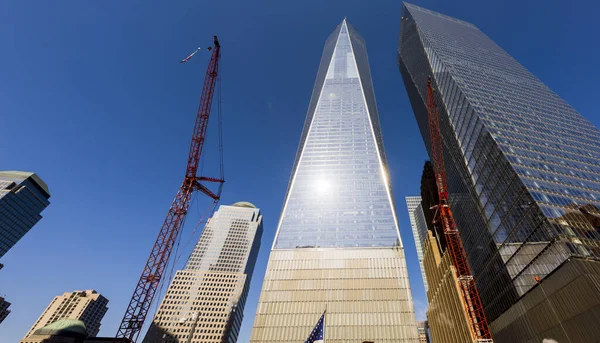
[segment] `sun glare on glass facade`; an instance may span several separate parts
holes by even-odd
[[[351,26],[342,25],[328,38],[311,102],[293,172],[274,247],[284,249],[300,247],[356,247],[393,246],[400,243],[386,170],[386,162],[364,41]]]
[[[397,342],[418,342],[418,336],[405,259],[394,209],[375,99],[364,41],[355,29],[344,20],[334,31],[326,42],[293,169],[274,244],[270,254],[250,341],[254,343],[303,342],[325,310],[325,339],[328,343]]]

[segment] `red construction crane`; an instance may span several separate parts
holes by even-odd
[[[436,103],[434,95],[434,90],[431,85],[431,79],[429,79],[427,88],[428,92],[427,97],[428,121],[436,182],[439,198],[439,204],[433,207],[434,214],[433,225],[442,225],[447,242],[447,246],[450,253],[452,263],[456,270],[464,302],[466,306],[466,311],[469,317],[472,333],[478,342],[492,342],[492,338],[482,304],[477,290],[460,236],[449,205],[446,174],[442,146],[442,140]]]
[[[218,202],[223,182],[223,171],[221,158],[221,178],[214,178],[197,176],[198,167],[204,144],[214,91],[218,76],[218,67],[220,55],[220,45],[216,35],[214,38],[214,47],[205,77],[191,143],[185,177],[181,186],[169,210],[131,299],[116,336],[127,338],[135,342],[139,335],[168,262],[177,237],[183,225],[191,200],[194,191],[200,191]],[[208,182],[219,183],[219,190],[215,193],[200,182]]]

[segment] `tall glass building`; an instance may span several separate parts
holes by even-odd
[[[0,171],[0,259],[10,249],[42,218],[41,213],[49,204],[48,200],[50,196],[47,184],[34,173],[18,171]]]
[[[600,336],[596,306],[600,303],[600,288],[596,280],[600,275],[600,164],[600,131],[472,24],[404,2],[398,56],[399,67],[423,138],[430,153],[426,103],[428,77],[434,86],[444,147],[451,204],[495,341],[540,341],[544,338],[552,338],[560,342],[597,342]]]
[[[427,293],[428,287],[427,280],[423,263],[424,251],[424,247],[427,234],[427,227],[426,220],[421,202],[421,196],[409,196],[405,198],[407,206],[411,228],[412,230],[420,268],[423,280],[425,290]]]
[[[307,338],[323,311],[327,310],[325,336],[328,343],[375,341],[380,342],[418,342],[417,329],[403,250],[394,207],[375,99],[364,39],[344,19],[326,41],[289,185],[268,264],[251,336],[251,343],[302,342]]]
[[[10,302],[6,301],[4,297],[0,296],[0,322],[1,324],[5,318],[9,315],[11,311],[9,308],[11,304]]]
[[[148,343],[236,343],[242,322],[244,309],[263,231],[262,216],[259,209],[249,202],[239,202],[229,206],[221,205],[206,225],[184,269],[177,271],[161,303],[143,342]]]

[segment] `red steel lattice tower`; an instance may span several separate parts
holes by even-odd
[[[439,198],[439,204],[433,207],[434,213],[433,225],[442,225],[447,242],[447,246],[450,253],[452,263],[456,270],[461,291],[470,323],[472,333],[478,342],[492,342],[492,338],[482,304],[477,290],[460,236],[449,205],[446,174],[442,146],[442,141],[437,108],[434,95],[434,91],[429,78],[427,89],[427,104],[432,156],[436,182]]]
[[[220,45],[216,35],[214,38],[214,47],[205,77],[191,143],[185,177],[181,186],[169,210],[131,299],[117,333],[116,338],[127,338],[135,342],[139,335],[168,262],[177,237],[183,225],[191,200],[194,191],[200,191],[216,201],[220,199],[220,192],[224,181],[221,161],[221,178],[214,178],[197,176],[198,167],[205,140],[207,127],[216,83],[218,78],[218,70],[220,54]],[[215,193],[201,183],[201,181],[219,183],[219,191]]]

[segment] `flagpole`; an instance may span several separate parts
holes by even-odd
[[[327,304],[326,302],[326,307],[324,312],[323,315],[323,343],[326,343],[326,330],[327,332],[326,325],[326,318]]]

